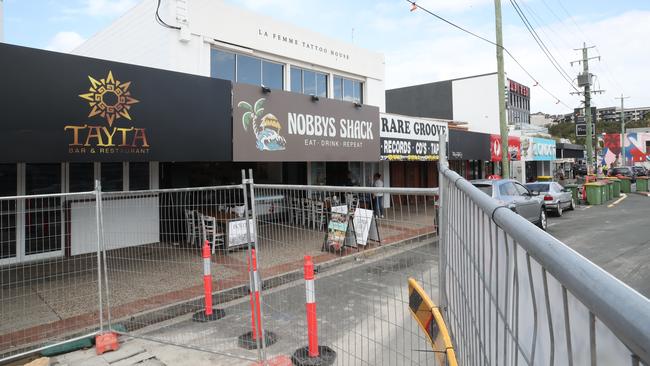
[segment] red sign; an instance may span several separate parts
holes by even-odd
[[[512,80],[509,80],[509,88],[511,92],[517,93],[523,96],[529,97],[529,88]]]
[[[516,161],[521,160],[521,152],[520,141],[519,137],[515,136],[508,136],[508,143],[509,161]],[[491,161],[501,161],[501,139],[500,135],[496,135],[492,134],[494,135],[490,135],[490,147]]]

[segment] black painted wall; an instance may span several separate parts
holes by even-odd
[[[388,90],[386,92],[386,112],[418,117],[423,117],[447,119],[453,119],[452,80],[431,83]]]

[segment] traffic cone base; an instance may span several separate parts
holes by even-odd
[[[319,355],[315,357],[309,357],[309,347],[307,346],[300,348],[293,353],[292,357],[292,361],[294,365],[299,366],[328,366],[334,364],[336,357],[336,352],[327,346],[318,345],[318,349]]]
[[[198,322],[205,322],[214,321],[222,318],[225,317],[225,310],[216,308],[213,308],[212,313],[213,314],[206,314],[205,310],[202,310],[193,314],[192,319],[193,321]]]
[[[253,333],[254,332],[250,331],[238,337],[238,343],[239,347],[249,350],[256,349],[258,348],[257,340],[253,338]],[[264,336],[265,346],[268,347],[274,344],[278,341],[278,336],[273,332],[269,331],[265,331]]]

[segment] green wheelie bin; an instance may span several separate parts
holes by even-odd
[[[648,181],[649,177],[641,176],[643,177],[637,177],[636,184],[636,191],[639,192],[648,192]]]
[[[618,176],[619,180],[621,180],[621,192],[624,193],[631,193],[631,182],[630,178],[622,176]]]
[[[613,198],[618,198],[620,197],[621,189],[621,182],[618,178],[612,177],[608,177],[607,179],[612,183],[613,189]]]
[[[584,188],[586,191],[587,201],[589,205],[599,205],[603,203],[602,198],[603,194],[602,183],[593,182],[584,184]]]

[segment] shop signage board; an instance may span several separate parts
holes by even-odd
[[[233,87],[233,161],[351,161],[379,161],[379,109],[373,106],[363,105],[358,106],[353,103],[325,98],[313,100],[311,96],[278,90],[266,92],[259,86],[235,83]]]
[[[356,208],[354,215],[353,222],[356,233],[356,243],[363,246],[367,245],[368,239],[376,242],[380,242],[379,232],[373,210],[364,209],[360,208]]]
[[[419,160],[423,161],[430,160],[438,160],[440,136],[443,131],[448,137],[447,130],[448,126],[446,121],[440,120],[412,117],[394,114],[380,113],[380,156],[381,160]]]
[[[231,118],[231,82],[222,80],[66,54],[33,49],[0,43],[0,78],[3,86],[0,90],[0,118],[2,125],[0,136],[0,163],[90,162],[157,161],[230,161],[232,157]]]
[[[227,244],[228,248],[234,247],[246,244],[248,243],[248,235],[246,222],[245,218],[240,220],[232,220],[228,221],[227,234]],[[255,222],[253,219],[249,219],[251,241],[255,243],[256,237]]]
[[[521,160],[521,149],[520,138],[516,136],[508,136],[508,143],[509,161],[516,161]],[[490,137],[490,147],[491,161],[496,162],[501,160],[501,136],[493,134]]]
[[[556,159],[556,144],[555,140],[533,137],[521,137],[521,149],[522,159],[526,161],[551,161]]]
[[[576,136],[585,136],[587,135],[586,126],[587,126],[586,123],[576,123]],[[592,136],[595,136],[596,127],[595,123],[592,123],[592,128],[591,133],[592,131]]]
[[[326,235],[326,250],[339,250],[344,246],[356,246],[356,240],[353,239],[349,228],[352,224],[349,219],[349,214],[347,205],[343,205],[339,206],[335,206],[331,207],[331,216],[328,225],[328,231]]]
[[[491,157],[490,152],[490,134],[450,129],[449,134],[449,160],[476,160],[489,161]]]

